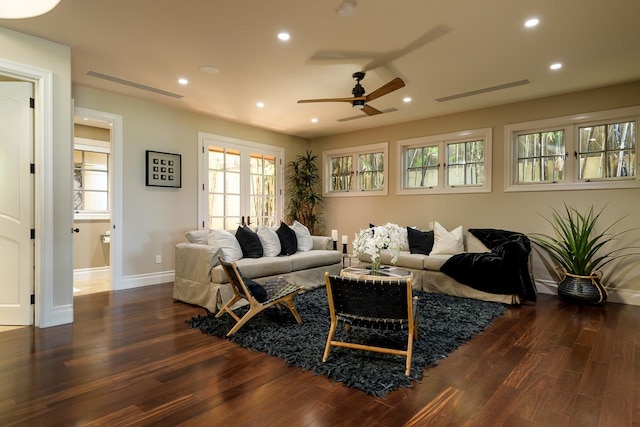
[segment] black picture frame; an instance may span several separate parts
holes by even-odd
[[[170,153],[146,150],[146,186],[159,187],[181,188],[181,155]]]

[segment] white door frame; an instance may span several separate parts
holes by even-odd
[[[124,289],[122,282],[122,203],[121,199],[122,189],[122,178],[123,124],[123,120],[122,116],[90,109],[79,107],[74,107],[74,115],[111,123],[111,157],[112,169],[109,174],[111,182],[110,195],[110,229],[111,233],[110,250],[111,286],[112,290]]]
[[[34,116],[34,160],[35,164],[34,191],[34,224],[36,232],[34,261],[35,265],[35,326],[42,327],[51,326],[56,323],[53,302],[53,277],[51,273],[53,269],[53,72],[0,59],[0,73],[22,81],[32,82],[34,86],[35,103]]]

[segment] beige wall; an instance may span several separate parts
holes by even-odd
[[[123,155],[122,234],[123,257],[122,274],[126,277],[174,270],[174,244],[184,241],[184,232],[197,228],[197,162],[198,132],[216,134],[285,148],[285,164],[310,147],[307,140],[220,119],[196,114],[82,86],[73,86],[73,96],[76,106],[123,116]],[[182,154],[182,189],[171,189],[145,186],[145,150]],[[162,255],[162,264],[155,264],[155,255]]]
[[[110,243],[103,243],[101,238],[110,228],[110,220],[83,220],[81,221],[75,221],[73,227],[80,231],[73,234],[74,250],[74,258],[73,269],[79,269],[97,268],[109,266],[110,258]]]
[[[50,318],[42,320],[58,323],[58,318],[66,319],[72,303],[72,276],[71,237],[72,215],[71,208],[72,152],[71,55],[69,47],[16,32],[0,27],[0,58],[18,64],[51,72],[53,77],[52,87],[53,93],[53,115],[50,119],[52,124],[53,142],[52,164],[53,168],[53,194],[50,199],[53,218],[53,251],[50,270],[41,272],[53,281],[53,288],[43,290],[41,303],[44,307],[36,308],[39,312],[46,311]]]
[[[563,201],[583,209],[593,204],[597,209],[608,203],[603,219],[603,225],[614,218],[629,215],[622,224],[625,228],[640,227],[640,188],[629,189],[504,193],[504,128],[506,124],[640,105],[640,81],[627,84],[523,102],[396,125],[311,140],[312,149],[321,156],[324,150],[389,141],[389,195],[375,197],[325,198],[326,229],[338,229],[340,235],[348,234],[351,243],[354,233],[372,223],[381,224],[387,221],[426,228],[430,221],[438,221],[449,229],[462,224],[466,228],[490,227],[527,232],[552,232],[539,214],[549,215],[552,208],[563,208]],[[396,140],[488,127],[493,128],[493,155],[492,192],[484,194],[462,194],[401,196],[395,194],[397,169]],[[605,270],[606,285],[640,292],[640,264],[637,259],[615,263]],[[551,280],[551,274],[541,265],[540,258],[536,255],[536,280]],[[620,245],[638,244],[639,235],[636,241],[625,235]]]

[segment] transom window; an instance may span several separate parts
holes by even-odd
[[[384,195],[388,194],[386,185],[387,169],[387,143],[382,143],[355,147],[345,149],[333,150],[323,152],[323,160],[325,176],[323,190],[323,196],[328,197],[346,195]]]
[[[507,191],[555,190],[589,188],[621,188],[638,185],[634,181],[637,175],[636,136],[637,123],[640,116],[640,107],[629,108],[509,125],[505,127],[505,160],[512,163],[505,165],[505,186]]]
[[[397,194],[419,194],[457,192],[485,192],[490,191],[490,173],[491,129],[480,129],[433,136],[422,137],[398,141],[398,157],[403,162],[398,169],[398,185]]]

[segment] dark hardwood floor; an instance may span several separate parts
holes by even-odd
[[[119,425],[286,426],[614,426],[640,426],[640,307],[609,303],[603,307],[581,307],[563,304],[554,296],[541,294],[537,305],[512,308],[480,335],[448,356],[438,367],[427,369],[421,382],[411,389],[399,389],[381,400],[285,364],[277,358],[243,349],[224,339],[210,337],[186,327],[183,321],[205,310],[172,300],[172,283],[130,290],[101,293],[75,297],[75,323],[46,329],[24,328],[0,333],[0,425],[50,426]]]

